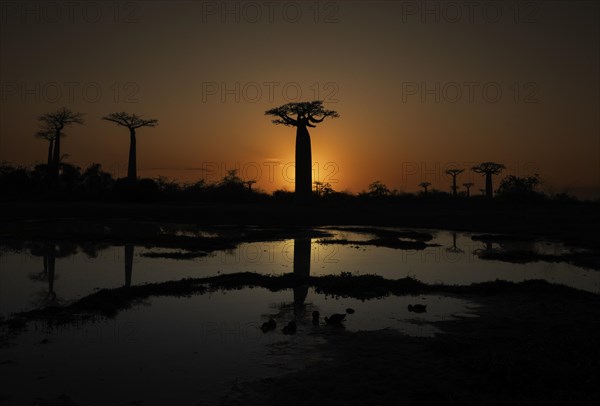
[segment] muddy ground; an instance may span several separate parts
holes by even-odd
[[[480,317],[434,323],[445,332],[433,338],[414,338],[389,330],[349,333],[342,330],[327,330],[322,334],[328,341],[320,350],[334,359],[291,374],[234,387],[223,399],[223,405],[255,404],[260,405],[512,405],[598,405],[600,401],[600,297],[568,290],[540,289],[510,290],[489,295],[472,294],[460,295],[481,305],[475,312]]]

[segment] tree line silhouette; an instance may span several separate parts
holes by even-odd
[[[84,169],[66,162],[69,156],[61,153],[61,139],[68,135],[64,130],[75,124],[84,125],[84,114],[63,107],[54,112],[46,113],[38,117],[40,129],[33,135],[48,142],[47,162],[31,168],[0,163],[0,188],[3,200],[36,199],[94,200],[107,201],[217,201],[221,202],[282,201],[293,201],[305,204],[311,200],[335,201],[368,200],[399,200],[411,197],[426,199],[494,198],[494,192],[500,198],[537,200],[551,198],[537,189],[542,182],[538,174],[525,177],[510,175],[503,178],[497,190],[493,189],[493,177],[499,175],[506,167],[501,163],[483,162],[468,169],[485,178],[485,189],[481,189],[482,196],[471,196],[472,182],[463,183],[464,191],[459,191],[457,180],[466,168],[453,168],[445,171],[452,181],[449,193],[429,189],[432,184],[426,181],[419,183],[423,192],[412,194],[391,190],[379,180],[370,184],[368,190],[355,195],[348,192],[335,191],[331,184],[312,180],[311,142],[308,128],[314,128],[326,118],[339,118],[339,113],[324,108],[321,101],[291,103],[265,111],[266,115],[276,116],[272,123],[296,128],[296,191],[277,190],[269,194],[251,187],[257,181],[241,179],[236,170],[230,170],[224,178],[216,182],[208,182],[203,179],[190,183],[183,184],[161,177],[153,179],[137,177],[136,130],[145,127],[157,127],[158,119],[147,119],[140,115],[123,112],[111,113],[100,118],[128,129],[130,137],[127,177],[116,179],[97,162]],[[561,200],[575,200],[572,196],[561,194],[551,197]]]

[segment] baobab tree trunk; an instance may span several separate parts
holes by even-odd
[[[136,158],[136,142],[135,129],[130,128],[130,148],[129,152],[128,171],[128,179],[133,180],[137,179]]]
[[[492,173],[486,173],[486,198],[492,198],[493,196],[492,177]]]
[[[61,135],[59,130],[57,130],[56,133],[54,141],[53,153],[53,157],[52,162],[53,168],[57,176],[59,171],[60,163],[60,143]]]
[[[54,140],[50,139],[49,142],[48,154],[47,163],[48,167],[52,164]]]
[[[295,193],[297,202],[304,203],[309,202],[312,192],[312,161],[310,136],[306,126],[301,125],[297,127],[295,158]]]
[[[58,187],[59,180],[60,166],[60,144],[61,132],[58,128],[55,134],[53,150],[53,155],[51,164],[49,172],[50,176],[50,182],[54,187]]]
[[[453,176],[453,183],[452,188],[453,196],[456,196],[457,194],[457,193],[456,176]]]

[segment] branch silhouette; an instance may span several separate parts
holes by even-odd
[[[484,162],[472,167],[471,170],[476,173],[481,174],[485,177],[486,184],[485,193],[486,198],[492,198],[493,196],[492,175],[498,175],[502,170],[506,169],[505,165],[503,164],[492,162]]]
[[[46,113],[38,117],[41,128],[35,136],[46,139],[51,142],[49,149],[49,155],[53,157],[48,159],[48,163],[51,167],[55,180],[57,180],[60,166],[61,150],[61,138],[65,135],[62,129],[73,124],[84,125],[83,113],[74,112],[64,107],[54,112]],[[51,141],[50,139],[50,133],[54,133]]]
[[[137,179],[137,164],[136,141],[136,129],[143,127],[155,127],[159,124],[157,119],[144,119],[143,117],[136,114],[131,114],[124,112],[115,112],[101,118],[104,120],[112,122],[120,126],[128,128],[130,132],[130,144],[128,166],[128,173],[127,178],[132,181]]]

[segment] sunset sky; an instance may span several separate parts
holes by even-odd
[[[133,2],[30,2],[2,1],[0,44],[1,109],[0,116],[0,160],[25,165],[46,161],[47,143],[32,137],[38,126],[36,116],[64,106],[86,114],[86,125],[69,127],[61,146],[69,161],[83,167],[97,161],[116,176],[125,176],[129,141],[127,130],[99,118],[109,113],[123,110],[159,120],[159,126],[138,131],[138,165],[140,177],[164,176],[186,182],[204,178],[214,182],[236,166],[244,179],[258,179],[257,187],[270,191],[280,188],[293,189],[295,129],[271,124],[264,110],[289,102],[324,99],[326,108],[337,110],[341,118],[325,121],[311,131],[315,179],[331,183],[334,189],[360,192],[376,179],[399,191],[414,192],[422,181],[430,181],[435,189],[449,191],[450,180],[441,173],[449,167],[468,167],[480,161],[497,161],[509,167],[505,174],[528,175],[539,172],[549,192],[569,191],[585,197],[600,197],[600,169],[599,6],[597,2],[360,1],[286,2],[143,1]],[[465,171],[458,183],[475,180],[477,189],[484,187],[482,177]]]

